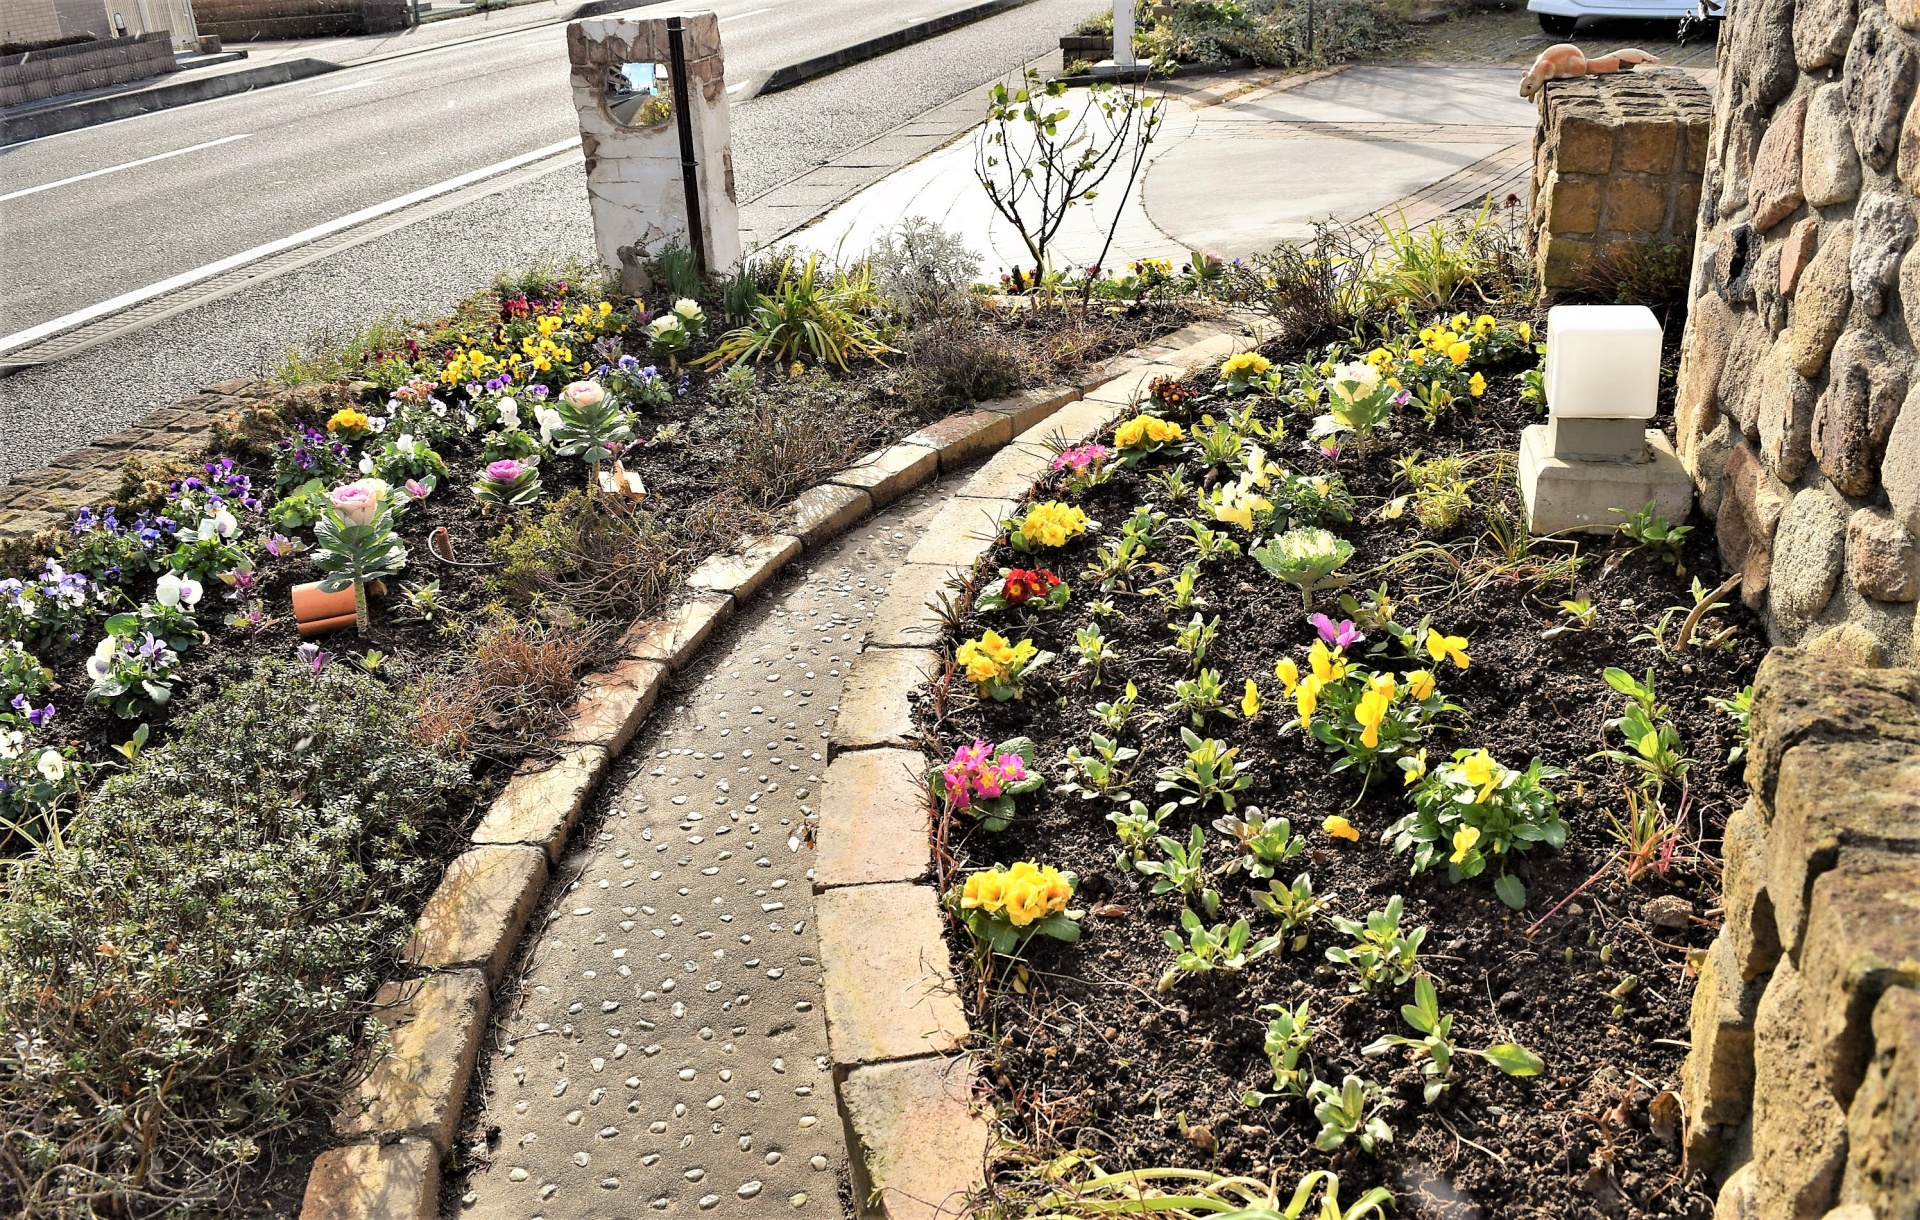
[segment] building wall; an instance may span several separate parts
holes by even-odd
[[[59,17],[52,0],[6,0],[0,7],[0,42],[25,43],[49,40],[61,37],[62,33]]]

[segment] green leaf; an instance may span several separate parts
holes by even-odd
[[[1544,1069],[1544,1062],[1531,1051],[1517,1043],[1504,1043],[1491,1046],[1481,1053],[1486,1060],[1510,1076],[1531,1077],[1540,1074]]]
[[[1526,892],[1523,884],[1514,874],[1504,874],[1495,880],[1494,886],[1497,896],[1507,905],[1516,910],[1524,909],[1526,899]]]

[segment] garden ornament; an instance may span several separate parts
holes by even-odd
[[[1587,58],[1574,44],[1562,43],[1550,47],[1542,52],[1523,76],[1520,86],[1520,96],[1527,98],[1535,96],[1548,80],[1631,71],[1636,65],[1660,62],[1658,57],[1638,48],[1623,48],[1603,57]]]

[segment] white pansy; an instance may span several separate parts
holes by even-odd
[[[543,405],[535,409],[535,418],[540,428],[543,443],[551,444],[554,430],[561,426],[562,420],[558,410],[552,407]]]
[[[518,403],[513,397],[502,398],[496,405],[500,427],[510,429],[518,429],[521,423]]]
[[[22,752],[25,735],[23,731],[7,730],[0,730],[0,759],[9,760],[18,758]]]
[[[66,761],[56,749],[48,748],[41,753],[36,765],[40,774],[50,783],[59,783],[66,777]]]
[[[223,539],[232,539],[239,531],[239,523],[233,514],[223,507],[217,510],[211,519],[212,530],[214,534]]]
[[[87,663],[86,668],[88,675],[96,681],[103,681],[112,673],[112,660],[119,643],[112,635],[102,639]]]

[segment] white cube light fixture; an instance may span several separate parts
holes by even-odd
[[[1548,311],[1545,389],[1551,416],[1566,419],[1651,419],[1656,411],[1662,330],[1650,308],[1636,305],[1558,305]]]
[[[1692,483],[1662,431],[1647,426],[1657,410],[1662,333],[1658,320],[1647,307],[1561,305],[1548,310],[1545,386],[1550,421],[1524,429],[1520,449],[1520,483],[1532,533],[1543,534],[1574,530],[1609,530],[1650,502],[1670,521],[1679,523],[1691,512]]]

